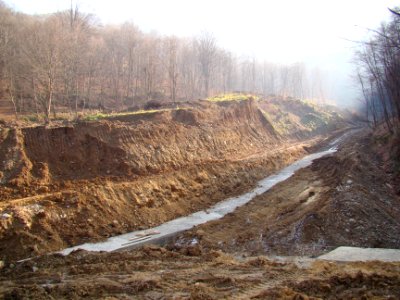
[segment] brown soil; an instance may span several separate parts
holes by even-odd
[[[223,107],[232,113],[245,114],[252,122],[237,123],[233,120],[218,126],[218,121],[223,119],[218,107],[208,115],[215,117],[215,123],[201,120],[205,110],[162,114],[156,114],[156,122],[142,119],[111,121],[81,125],[68,129],[17,129],[14,134],[4,130],[1,150],[3,177],[1,212],[1,252],[6,261],[0,263],[0,298],[9,299],[314,299],[400,299],[400,263],[367,262],[349,263],[326,262],[304,257],[266,257],[261,254],[316,255],[339,245],[399,248],[400,216],[400,201],[390,181],[393,174],[384,172],[389,159],[383,161],[372,151],[375,138],[366,132],[351,136],[336,154],[321,159],[222,219],[205,224],[177,237],[176,241],[164,247],[148,245],[136,250],[111,253],[92,253],[77,251],[65,257],[55,253],[16,263],[16,258],[45,252],[86,240],[93,240],[121,232],[158,224],[176,216],[206,207],[230,195],[245,191],[263,176],[305,154],[307,149],[315,149],[317,139],[307,143],[296,141],[287,142],[280,138],[252,105],[245,107]],[[157,145],[148,134],[162,128],[168,137],[159,136],[163,149],[160,154],[153,148]],[[73,155],[74,167],[67,167],[70,160],[60,161],[57,155]],[[116,159],[115,163],[126,163],[126,167],[115,167],[108,159]],[[53,141],[62,141],[55,144],[68,152],[54,151]],[[30,136],[42,130],[38,138],[47,137],[39,142]],[[186,138],[197,145],[191,150]],[[137,162],[126,158],[136,155]]]
[[[340,246],[353,246],[379,248],[400,248],[400,199],[389,182],[390,178],[380,166],[381,162],[371,151],[372,135],[364,132],[356,137],[352,136],[337,153],[317,160],[309,167],[299,171],[288,180],[277,185],[269,191],[257,197],[246,205],[223,218],[200,226],[178,238],[177,244],[185,244],[196,238],[204,248],[219,249],[230,252],[243,252],[253,254],[306,255],[317,255]]]
[[[64,258],[58,255],[46,256],[14,265],[7,265],[0,272],[0,294],[6,299],[187,299],[398,299],[400,295],[400,264],[375,262],[367,263],[351,263],[343,264],[319,261],[296,261],[282,262],[272,261],[264,257],[237,258],[219,251],[204,252],[200,247],[183,248],[178,252],[154,246],[146,246],[139,250],[127,252],[91,254],[80,250]]]
[[[121,116],[99,122],[79,123],[73,126],[9,128],[1,128],[0,135],[0,259],[12,260],[26,258],[90,241],[95,241],[134,230],[147,228],[207,207],[230,196],[239,194],[251,188],[260,179],[306,154],[305,150],[319,142],[319,138],[307,141],[285,140],[277,135],[272,126],[252,100],[222,106],[202,102],[201,107],[136,115]]]

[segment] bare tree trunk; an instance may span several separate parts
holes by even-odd
[[[364,84],[363,80],[360,73],[358,71],[358,78],[362,88],[362,92],[364,97],[366,113],[366,119],[368,123],[369,127],[370,126],[369,117],[369,102],[368,97]]]

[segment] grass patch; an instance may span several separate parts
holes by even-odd
[[[213,97],[210,97],[206,99],[209,101],[215,102],[234,101],[255,100],[259,100],[260,97],[252,94],[234,93],[228,93],[226,94],[220,94]]]
[[[301,119],[301,123],[305,126],[312,130],[316,130],[318,128],[323,127],[328,125],[328,120],[325,119],[324,116],[316,115],[318,114],[308,113]]]
[[[260,109],[264,116],[270,123],[273,127],[276,132],[280,135],[285,135],[289,133],[292,128],[291,123],[289,119],[289,114],[284,112],[282,112],[278,107],[278,113],[273,115],[262,109]]]
[[[82,118],[82,120],[87,121],[95,121],[103,119],[111,119],[125,116],[138,115],[148,114],[152,114],[160,112],[161,112],[180,110],[184,108],[168,108],[166,109],[162,109],[144,110],[140,110],[132,112],[128,112],[114,113],[106,114],[99,112],[92,114],[87,115]]]
[[[31,114],[29,115],[24,115],[20,116],[20,119],[26,122],[30,122],[34,123],[36,122],[40,122],[42,119],[36,115]]]

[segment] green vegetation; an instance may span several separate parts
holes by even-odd
[[[211,97],[207,98],[208,101],[219,102],[230,101],[234,101],[253,100],[259,100],[260,97],[252,94],[234,93],[229,93],[225,94],[220,94],[213,97]]]
[[[320,116],[313,113],[308,113],[301,118],[301,123],[308,128],[312,130],[314,130],[320,127],[327,126],[328,124],[328,120],[324,118],[323,117],[322,115]]]
[[[162,109],[144,110],[140,110],[132,112],[126,112],[114,113],[106,114],[99,112],[92,114],[87,115],[82,118],[82,120],[87,121],[96,121],[102,119],[110,119],[117,118],[123,116],[139,115],[146,114],[152,114],[160,112],[170,111],[181,110],[182,108],[177,107],[179,108],[172,109],[174,108]]]
[[[281,130],[280,126],[277,126],[277,124],[272,116],[271,116],[264,110],[260,108],[260,110],[265,118],[271,125],[278,134],[281,135],[284,133],[286,133]]]
[[[289,134],[289,133],[293,128],[294,124],[295,124],[293,119],[294,115],[289,114],[288,112],[284,112],[279,108],[275,108],[273,111],[276,113],[269,113],[266,111],[261,109],[262,112],[265,118],[271,123],[275,130],[278,134],[283,135]]]
[[[38,117],[38,115],[28,114],[30,115],[24,115],[21,119],[26,122],[38,122],[40,121]]]

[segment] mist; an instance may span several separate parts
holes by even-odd
[[[309,82],[317,72],[321,92],[317,98],[326,102],[349,107],[356,107],[359,103],[360,92],[354,81],[353,53],[358,45],[354,41],[364,40],[368,35],[368,28],[374,28],[389,17],[388,7],[394,7],[397,1],[350,1],[323,2],[319,1],[282,1],[278,3],[263,1],[200,1],[131,1],[115,0],[111,6],[109,1],[82,0],[78,1],[43,1],[39,3],[25,0],[8,0],[4,2],[15,10],[30,14],[48,14],[68,9],[72,6],[77,6],[82,12],[94,15],[98,23],[104,26],[108,24],[122,24],[128,21],[134,24],[144,33],[162,36],[175,36],[182,39],[195,38],[206,32],[214,37],[218,47],[232,53],[240,61],[249,61],[256,60],[260,64],[273,64],[277,66],[303,65],[306,73],[304,81],[309,83],[303,94],[308,97],[313,97],[313,93],[308,91],[315,83]]]

